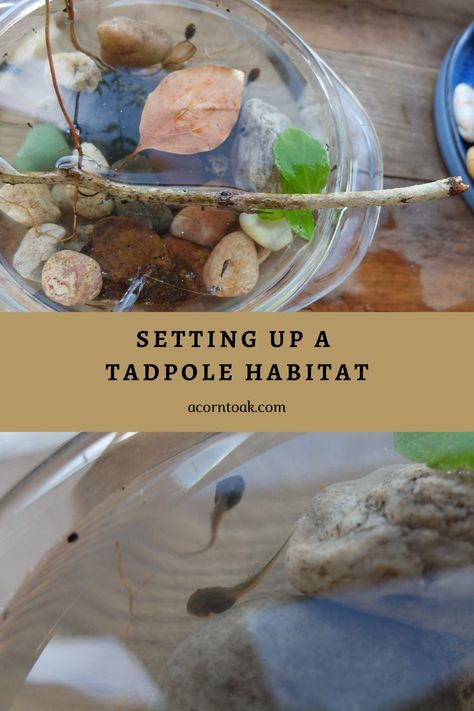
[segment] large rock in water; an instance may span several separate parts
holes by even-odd
[[[160,687],[164,697],[162,711],[303,711],[454,711],[470,709],[460,701],[449,655],[436,654],[438,643],[434,635],[385,619],[348,609],[326,600],[292,597],[245,603],[205,623],[198,632],[183,642],[169,661],[161,676]]]
[[[288,117],[273,106],[259,99],[250,99],[245,104],[242,110],[240,121],[240,133],[233,150],[233,176],[236,187],[244,190],[268,192],[280,192],[279,174],[275,164],[273,146],[276,139],[282,132],[291,127],[291,122]]]
[[[299,591],[312,596],[331,593],[348,600],[349,604],[443,633],[457,634],[474,641],[474,493],[474,475],[457,472],[439,472],[421,464],[387,466],[359,480],[329,486],[315,497],[307,514],[302,517],[287,549],[286,568],[290,582]]]

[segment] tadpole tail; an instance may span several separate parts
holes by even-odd
[[[232,588],[236,595],[239,596],[247,594],[257,587],[271,569],[276,561],[288,544],[296,530],[296,526],[285,541],[268,562],[264,565],[262,569],[248,579]]]
[[[204,548],[185,554],[186,557],[191,557],[203,554],[212,548],[217,539],[218,528],[223,517],[228,509],[224,500],[219,500],[216,504],[211,514],[211,536],[209,542]]]

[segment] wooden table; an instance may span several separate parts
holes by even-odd
[[[434,180],[447,174],[438,149],[433,122],[433,98],[438,72],[444,56],[453,40],[474,18],[473,0],[359,0],[267,0],[267,5],[285,19],[330,65],[356,94],[372,118],[380,139],[384,155],[386,188]],[[343,286],[311,308],[316,311],[474,311],[474,216],[460,198],[443,202],[384,209],[372,248],[360,268]]]

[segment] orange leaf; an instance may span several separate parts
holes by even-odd
[[[241,71],[226,67],[213,65],[208,65],[172,72],[161,83],[148,97],[142,116],[140,127],[140,142],[135,153],[148,149],[153,149],[168,153],[187,155],[213,150],[222,144],[229,136],[238,118],[243,97],[245,75]]]

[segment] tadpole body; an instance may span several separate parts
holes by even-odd
[[[241,583],[231,587],[213,587],[198,589],[189,599],[187,605],[187,613],[196,617],[207,617],[220,614],[231,608],[244,596],[257,587],[273,566],[277,559],[284,549],[293,535],[294,529],[290,535],[283,544],[267,563],[259,571],[248,578]]]

